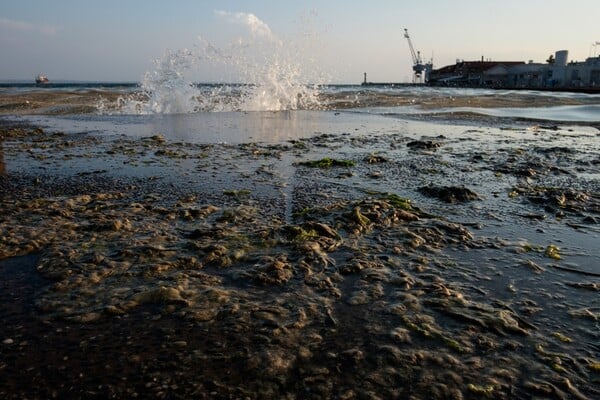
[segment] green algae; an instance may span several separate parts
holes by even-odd
[[[414,211],[412,204],[410,199],[403,198],[395,194],[386,194],[388,195],[384,196],[384,200],[388,201],[390,204],[396,208],[406,211]]]
[[[461,346],[459,342],[453,339],[443,335],[440,335],[441,339],[443,340],[445,344],[453,350],[460,353],[466,353],[467,351]]]
[[[513,190],[509,192],[508,195],[509,198],[516,198],[521,194],[518,191],[514,190]]]
[[[326,157],[319,160],[305,161],[297,163],[300,165],[313,168],[317,168],[326,169],[334,167],[352,167],[356,165],[352,160],[336,159]]]
[[[560,251],[559,247],[553,244],[549,244],[546,248],[544,253],[546,257],[556,260],[560,260],[561,258]]]
[[[521,244],[522,251],[526,253],[533,252],[539,253],[543,253],[545,257],[550,258],[555,260],[559,260],[562,258],[560,252],[560,248],[553,244],[551,244],[545,247],[528,243]],[[532,268],[536,269],[536,266],[530,265]]]
[[[552,370],[553,370],[556,372],[563,373],[568,371],[563,367],[563,366],[558,363],[552,363],[551,366]]]
[[[571,343],[572,341],[572,339],[565,335],[559,332],[555,332],[554,331],[553,336],[559,340],[564,343]]]
[[[494,386],[492,385],[483,386],[470,383],[467,387],[471,392],[478,395],[482,395],[487,397],[492,395],[494,391]]]
[[[287,239],[294,242],[303,242],[315,239],[319,236],[315,229],[306,229],[301,226],[292,225],[288,225],[283,228],[284,233]]]
[[[370,225],[372,222],[370,219],[361,213],[360,207],[355,207],[349,216],[352,221],[356,223],[360,226],[364,228]]]
[[[451,338],[444,334],[433,326],[428,323],[424,322],[416,322],[411,320],[407,315],[402,316],[402,320],[406,327],[410,330],[416,332],[420,334],[424,337],[432,339],[439,339],[447,346],[451,349],[459,353],[469,353],[468,349],[464,347],[456,340]]]

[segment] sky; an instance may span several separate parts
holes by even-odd
[[[147,72],[156,68],[154,61],[169,51],[196,48],[201,39],[217,48],[227,48],[231,43],[248,42],[260,36],[300,54],[295,62],[305,69],[320,69],[331,83],[361,83],[365,71],[372,82],[406,82],[412,79],[412,62],[404,30],[408,29],[413,43],[426,62],[432,59],[436,68],[455,63],[457,59],[543,62],[557,50],[569,50],[569,60],[584,61],[589,55],[600,55],[600,30],[600,0],[581,0],[572,3],[554,0],[431,0],[418,2],[373,0],[364,2],[335,0],[302,1],[278,0],[229,1],[193,0],[116,0],[5,0],[0,3],[0,80],[31,80],[41,72],[56,80],[137,82]],[[224,80],[222,66],[206,62],[194,71],[194,79],[204,82]],[[230,72],[229,79],[237,79]]]

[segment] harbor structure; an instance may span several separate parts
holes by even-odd
[[[546,63],[540,63],[517,61],[491,61],[482,59],[481,61],[459,61],[455,64],[432,70],[428,75],[427,84],[434,86],[476,87],[508,89],[554,90],[592,92],[600,92],[600,56],[588,57],[584,62],[568,61],[568,50],[559,50],[549,57]]]

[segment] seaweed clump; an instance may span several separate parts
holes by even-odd
[[[445,186],[443,187],[428,186],[419,188],[419,192],[427,196],[436,198],[445,202],[453,204],[468,202],[476,200],[480,200],[480,196],[472,190],[465,187]]]
[[[318,168],[325,169],[335,167],[353,167],[355,164],[352,160],[336,159],[326,157],[319,160],[315,160],[299,162],[298,165],[314,168]]]

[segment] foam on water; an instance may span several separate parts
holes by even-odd
[[[119,98],[118,112],[128,114],[161,114],[192,113],[206,111],[273,111],[320,108],[319,96],[320,86],[328,81],[317,67],[306,68],[309,59],[300,41],[283,40],[277,37],[266,24],[253,14],[218,11],[217,15],[229,22],[243,25],[247,30],[247,36],[240,39],[221,49],[201,37],[192,50],[168,51],[160,58],[155,61],[155,68],[145,73],[140,84],[140,93]],[[227,72],[229,76],[222,79],[237,84],[196,85],[190,77],[206,67]]]

